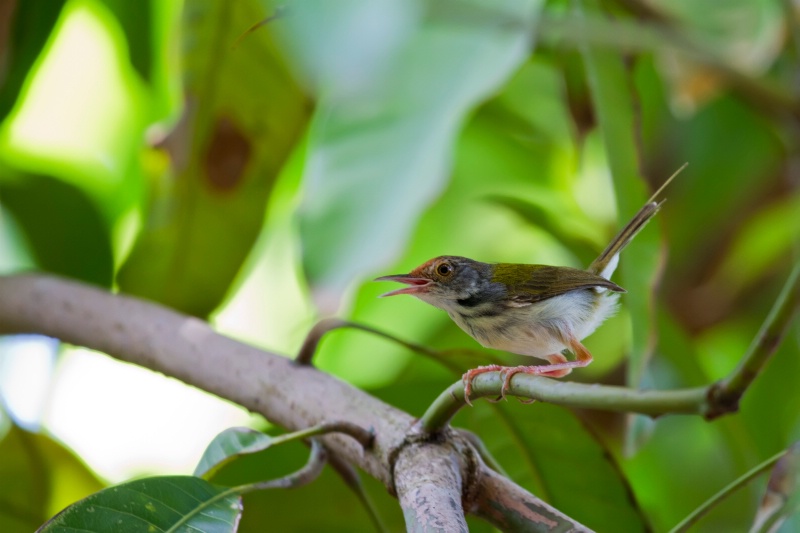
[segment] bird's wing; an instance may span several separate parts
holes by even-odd
[[[557,296],[571,291],[592,288],[604,288],[616,292],[626,292],[623,288],[600,276],[584,270],[563,267],[540,266],[530,271],[525,277],[519,277],[509,284],[508,295],[510,305],[525,305]]]

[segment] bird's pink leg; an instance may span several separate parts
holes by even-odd
[[[462,379],[465,386],[464,394],[466,403],[471,406],[472,406],[470,399],[473,379],[478,375],[485,373],[496,371],[500,371],[506,368],[499,365],[486,365],[470,370],[463,374]]]
[[[563,354],[554,354],[544,357],[552,364],[546,365],[508,367],[497,365],[487,365],[470,370],[463,374],[462,379],[465,385],[465,402],[471,406],[470,396],[472,391],[472,382],[475,377],[484,373],[499,371],[505,376],[501,393],[503,399],[510,386],[511,377],[519,373],[523,373],[558,378],[562,377],[568,374],[575,368],[588,366],[594,360],[591,354],[575,337],[570,337],[566,343],[576,356],[576,361],[568,361]]]
[[[555,378],[560,378],[570,373],[574,367],[575,368],[588,366],[592,362],[593,358],[590,352],[574,337],[570,337],[567,343],[570,348],[576,356],[576,361],[567,361],[565,357],[561,354],[554,354],[546,357],[552,363],[548,365],[522,366],[502,369],[505,376],[503,386],[501,390],[501,396],[505,396],[505,394],[509,388],[511,379],[515,374],[524,373],[535,375],[540,375]]]

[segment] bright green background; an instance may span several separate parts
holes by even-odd
[[[277,10],[270,0],[11,1],[7,27],[0,28],[0,220],[0,274],[35,268],[141,296],[211,320],[223,331],[281,353],[293,353],[315,318],[333,314],[363,322],[413,341],[439,348],[477,347],[439,311],[410,298],[376,299],[387,288],[368,280],[383,274],[403,272],[436,255],[455,254],[491,261],[586,265],[655,188],[686,160],[690,165],[664,193],[668,200],[658,217],[626,252],[616,280],[627,289],[620,313],[586,341],[596,361],[569,379],[667,388],[705,384],[730,372],[753,338],[796,257],[800,224],[800,102],[794,93],[800,73],[800,24],[786,1],[655,2],[655,16],[636,1],[321,0],[292,2],[276,19],[245,35],[247,29]],[[665,417],[655,422],[589,411],[576,413],[552,405],[479,404],[457,416],[456,423],[480,435],[513,479],[581,522],[600,531],[667,530],[722,486],[800,437],[800,331],[796,323],[769,366],[743,400],[740,413],[709,423],[690,417]],[[44,434],[30,434],[6,422],[0,449],[0,478],[26,479],[23,485],[0,488],[0,531],[30,531],[59,509],[101,487],[81,462]],[[331,333],[318,356],[319,366],[417,416],[456,376],[443,366],[362,332]],[[330,470],[302,490],[246,496],[242,531],[368,530],[367,515]],[[764,484],[761,479],[727,500],[697,527],[701,531],[744,530],[752,523]],[[285,460],[301,465],[304,448],[269,450],[253,467],[243,458],[240,471],[275,476]],[[364,482],[392,530],[403,529],[397,504],[372,479]],[[96,45],[83,55],[70,54],[65,35],[77,19]],[[461,370],[475,362],[455,359]]]

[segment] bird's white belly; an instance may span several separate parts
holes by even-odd
[[[522,307],[509,307],[497,316],[486,316],[464,317],[455,312],[450,311],[450,315],[463,330],[472,336],[485,347],[544,359],[550,355],[557,354],[566,348],[570,337],[581,340],[592,333],[604,320],[613,314],[616,309],[617,294],[606,291],[599,293],[592,290],[574,291]]]

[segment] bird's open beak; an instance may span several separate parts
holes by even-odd
[[[428,286],[432,284],[432,281],[428,279],[408,274],[402,275],[390,275],[377,278],[373,281],[391,281],[403,283],[409,285],[409,286],[382,294],[380,297],[385,297],[402,294],[415,294],[427,292]]]

